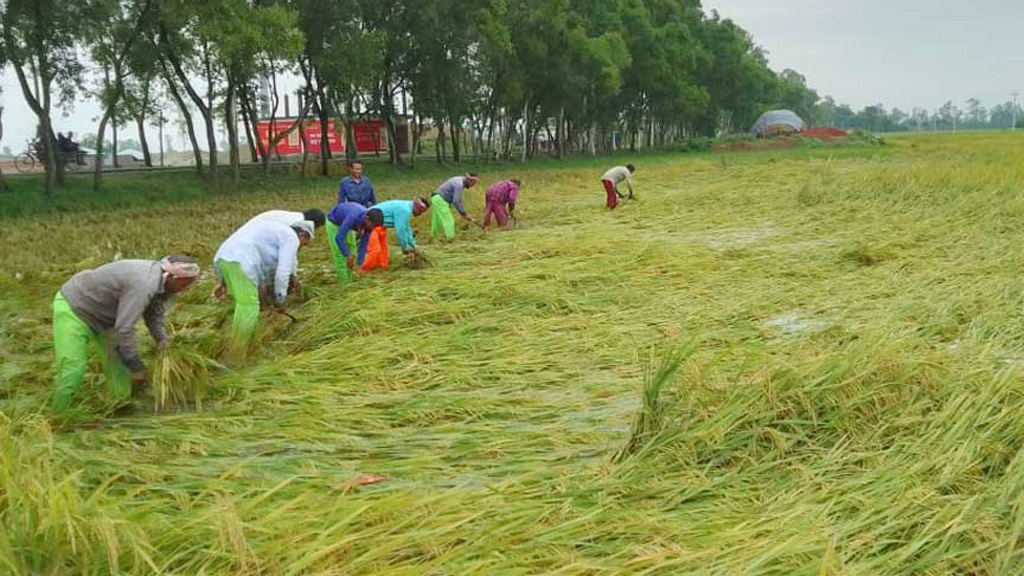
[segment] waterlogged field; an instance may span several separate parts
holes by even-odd
[[[883,146],[720,155],[636,157],[638,200],[608,214],[597,179],[608,160],[482,170],[485,183],[516,173],[525,179],[520,229],[504,233],[463,232],[455,245],[425,244],[433,269],[398,269],[344,290],[332,284],[323,236],[300,254],[307,300],[292,310],[299,322],[267,317],[261,345],[248,365],[212,374],[202,408],[160,413],[143,403],[130,415],[55,428],[44,412],[50,389],[48,301],[68,275],[113,259],[190,252],[207,264],[221,239],[250,215],[267,208],[329,207],[334,184],[283,178],[244,196],[139,203],[118,200],[102,211],[81,206],[0,221],[0,572],[19,574],[659,574],[756,575],[1018,574],[1024,571],[1024,420],[1024,134],[894,137]],[[169,315],[181,346],[215,346],[227,308],[209,303],[210,276]],[[430,192],[443,173],[377,179],[385,198]],[[386,482],[359,487],[358,476],[388,476]],[[481,192],[475,191],[468,205],[482,213]],[[422,241],[429,221],[416,225]]]

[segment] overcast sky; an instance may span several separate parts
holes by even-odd
[[[768,51],[772,69],[793,68],[806,76],[811,87],[857,109],[877,103],[906,110],[919,106],[934,110],[949,99],[959,104],[974,96],[988,106],[1009,100],[1011,91],[1024,90],[1024,39],[1020,31],[1024,18],[1024,0],[732,0],[703,0],[706,11],[717,9],[721,15],[732,19],[751,32],[756,42]],[[7,70],[0,81],[5,132],[2,144],[17,152],[23,149],[25,141],[34,133],[35,119],[25,104],[12,72]],[[56,131],[74,130],[79,135],[96,130],[98,107],[83,97],[68,116],[58,110],[54,116]],[[180,150],[186,142],[174,125],[166,127]],[[124,137],[137,138],[134,127],[123,127]],[[155,151],[157,144],[153,129],[151,145]]]
[[[756,43],[767,49],[772,69],[793,68],[807,77],[810,86],[858,109],[876,103],[908,110],[918,105],[933,110],[949,100],[959,103],[974,96],[988,106],[1009,100],[1011,92],[1024,88],[1024,36],[1020,33],[1024,20],[1024,0],[704,0],[705,11],[717,9],[722,16],[731,18],[752,34]]]

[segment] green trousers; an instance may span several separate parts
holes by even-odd
[[[348,268],[346,259],[336,241],[336,237],[338,232],[338,226],[328,220],[326,223],[326,232],[327,240],[339,283],[346,284],[354,281],[354,273]],[[350,253],[354,255],[358,254],[358,242],[356,232],[350,230],[346,236],[346,243],[349,249]]]
[[[104,368],[108,397],[111,402],[120,403],[130,398],[132,389],[130,372],[120,359],[106,334],[98,334],[76,315],[62,294],[58,290],[53,302],[53,337],[56,367],[56,391],[53,403],[53,412],[62,413],[67,412],[73,406],[75,398],[81,389],[89,364],[91,344],[95,346],[95,352],[99,357]]]
[[[437,238],[443,229],[445,237],[450,240],[454,238],[455,234],[455,221],[450,207],[447,201],[441,195],[437,194],[432,196],[431,201],[431,211],[432,216],[431,229],[431,233],[433,237]]]
[[[260,307],[258,287],[242,272],[240,264],[233,262],[219,261],[217,264],[222,278],[235,305],[232,327],[230,352],[237,357],[244,357],[258,322]]]

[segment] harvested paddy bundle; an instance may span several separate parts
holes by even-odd
[[[201,409],[202,400],[206,397],[210,379],[214,371],[223,368],[221,364],[186,345],[172,343],[158,355],[153,368],[153,384],[154,406],[157,411],[194,402],[197,409]]]
[[[430,259],[420,252],[415,252],[414,254],[406,258],[405,264],[407,268],[416,269],[432,268],[434,265]]]

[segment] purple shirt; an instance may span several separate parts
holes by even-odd
[[[369,209],[359,204],[352,202],[338,203],[327,215],[329,221],[339,227],[335,239],[337,245],[341,252],[346,258],[352,256],[346,241],[347,234],[351,231],[357,231]],[[359,261],[364,256],[369,236],[364,234],[365,238],[360,238],[359,251]]]
[[[488,188],[486,192],[486,198],[488,202],[494,202],[500,204],[515,204],[517,200],[519,188],[516,184],[510,181],[499,181]]]

